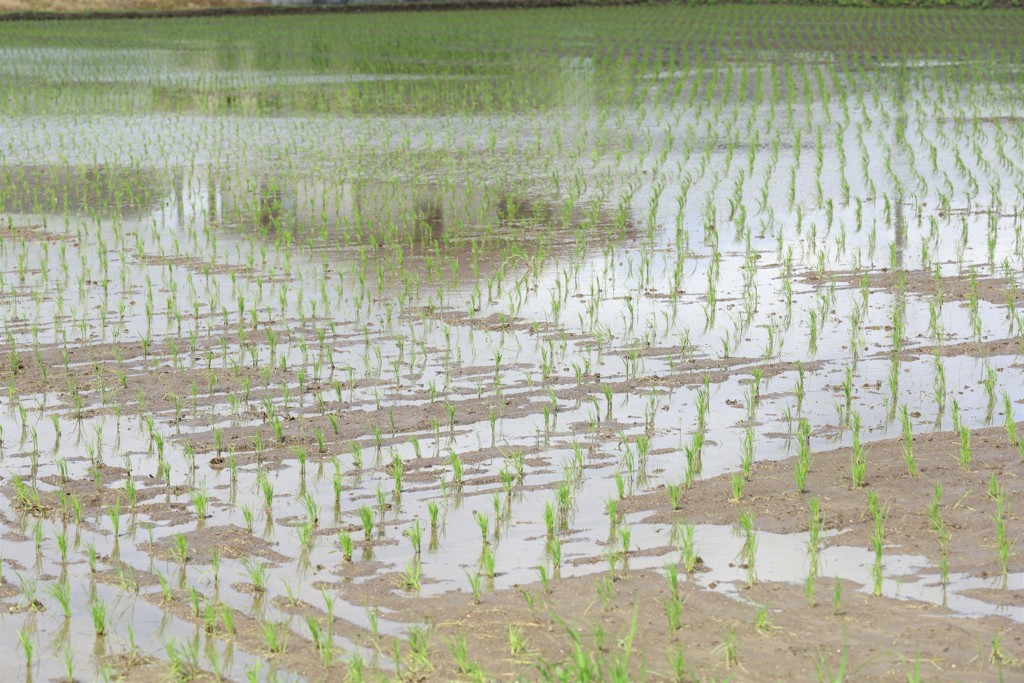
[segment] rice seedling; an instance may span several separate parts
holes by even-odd
[[[669,651],[665,654],[669,667],[671,680],[678,681],[682,681],[686,680],[688,675],[687,671],[685,650],[682,645],[677,648]]]
[[[202,526],[207,516],[207,508],[210,501],[205,488],[194,490],[190,493],[190,497],[196,512],[199,526]]]
[[[495,577],[495,556],[490,546],[486,546],[481,554],[481,559],[480,563],[481,571],[487,577]],[[560,544],[556,549],[553,543],[550,550],[551,551],[556,570],[560,561]]]
[[[877,494],[870,492],[868,498],[869,510],[873,519],[873,530],[870,536],[870,541],[875,557],[872,568],[873,590],[875,596],[881,595],[883,576],[883,559],[885,527],[888,509],[879,505]]]
[[[745,431],[742,440],[741,469],[743,476],[746,480],[750,479],[751,468],[753,463],[754,439],[754,434],[752,428],[748,427]]]
[[[989,659],[990,663],[1001,665],[1010,661],[1011,661],[1009,657],[1003,648],[1002,643],[1002,630],[997,630],[991,642],[991,645]]]
[[[181,565],[185,565],[188,560],[188,538],[183,534],[179,533],[174,536],[174,544],[171,550],[172,557]]]
[[[680,510],[680,493],[681,487],[677,484],[666,484],[666,489],[668,493],[671,507],[672,510]]]
[[[801,430],[798,455],[794,465],[794,474],[796,482],[797,492],[802,494],[806,489],[806,480],[810,471],[811,463],[811,458],[809,442],[809,426],[804,429],[807,424],[805,420],[801,420],[800,426]]]
[[[419,591],[421,582],[422,568],[419,560],[414,560],[407,564],[400,580],[402,588],[414,592]]]
[[[904,404],[901,409],[902,415],[902,448],[904,459],[907,469],[908,475],[912,477],[916,476],[917,472],[917,467],[913,452],[913,428],[908,413],[907,406]]]
[[[57,602],[65,619],[69,619],[71,615],[70,607],[71,593],[69,584],[66,579],[61,582],[55,582],[47,585],[47,591]]]
[[[509,651],[512,656],[519,656],[525,654],[529,646],[528,640],[523,634],[523,630],[521,626],[509,623],[507,632],[509,647]]]
[[[765,606],[760,606],[756,611],[754,627],[757,632],[763,635],[769,634],[777,628],[771,621],[768,615],[768,608]]]
[[[242,564],[251,583],[253,590],[259,593],[266,592],[269,578],[266,564],[258,560],[244,559]]]
[[[699,557],[696,552],[695,537],[695,530],[692,524],[675,526],[675,534],[676,542],[680,552],[684,569],[687,575],[692,574],[696,567],[699,561]]]
[[[818,680],[833,683],[838,683],[845,680],[848,663],[848,652],[845,641],[840,653],[840,660],[837,668],[834,672],[826,658],[822,656],[816,659],[815,664],[816,672]]]
[[[71,681],[75,680],[74,678],[75,666],[74,655],[71,649],[66,647],[62,658],[63,660],[64,668],[63,672],[66,680]]]
[[[90,604],[90,613],[95,633],[98,637],[106,635],[108,626],[107,613],[107,606],[101,599],[95,598]]]
[[[738,521],[736,529],[736,533],[742,537],[743,541],[739,556],[747,570],[747,580],[748,586],[753,586],[756,579],[755,562],[757,543],[757,536],[753,526],[753,517],[751,513],[747,512],[741,512]]]
[[[965,425],[961,425],[959,428],[954,430],[958,435],[960,440],[959,459],[961,466],[964,471],[968,471],[969,469],[972,457],[971,446],[971,430]]]
[[[26,671],[31,673],[33,666],[34,643],[32,641],[31,634],[19,628],[17,635],[24,654],[25,660]]]
[[[284,653],[287,649],[290,632],[286,624],[270,622],[262,624],[262,631],[265,643],[268,651],[271,655]]]
[[[746,480],[742,473],[737,473],[732,475],[730,480],[732,492],[732,500],[735,502],[740,502]]]
[[[372,509],[365,505],[360,507],[358,511],[362,525],[365,541],[372,541],[372,536],[374,524],[374,514]]]
[[[489,523],[490,524],[488,515],[474,511],[473,515],[481,534],[482,544],[487,547],[488,544]]]
[[[851,463],[850,467],[851,475],[851,479],[855,488],[861,487],[865,485],[866,469],[866,462],[864,457],[863,447],[860,439],[861,419],[859,413],[853,412],[851,420],[851,426],[853,443],[851,449]]]
[[[727,669],[738,665],[737,639],[735,630],[730,629],[725,635],[723,641],[712,650],[713,653],[722,655],[725,660],[725,665]]]

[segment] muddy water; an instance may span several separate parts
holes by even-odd
[[[899,437],[904,405],[915,434],[1004,423],[1004,391],[1015,421],[1024,413],[1019,310],[1024,142],[1009,65],[948,61],[850,66],[848,54],[775,51],[733,59],[706,56],[671,71],[638,59],[629,69],[592,58],[593,36],[574,53],[532,62],[497,56],[464,74],[454,58],[422,73],[388,73],[382,64],[263,63],[267,58],[229,37],[197,54],[173,29],[160,47],[6,50],[11,107],[0,119],[4,340],[3,469],[4,652],[19,651],[19,631],[38,643],[32,677],[63,676],[64,652],[89,671],[133,669],[132,638],[145,657],[169,664],[168,642],[195,648],[198,668],[227,675],[318,677],[299,657],[313,652],[303,609],[326,621],[325,593],[334,600],[334,647],[381,669],[392,666],[377,638],[404,640],[414,623],[402,601],[466,590],[494,556],[484,590],[501,591],[537,581],[540,570],[568,577],[608,571],[610,556],[637,569],[676,562],[669,526],[608,517],[608,502],[683,482],[697,437],[702,465],[693,482],[739,471],[746,438],[757,462],[791,458],[800,419],[808,421],[813,452],[851,445],[856,413],[863,444]],[[963,593],[987,585],[982,576],[953,572],[942,591],[933,558],[894,551],[886,556],[882,594],[944,606],[959,616],[1018,615],[1010,607]],[[695,538],[708,571],[694,580],[730,592],[745,579],[733,526],[698,525]],[[806,534],[759,534],[758,581],[800,583],[807,563]],[[291,654],[268,658],[263,634],[224,639],[192,610],[192,600],[291,630]],[[839,529],[822,555],[823,572],[870,589],[872,555]],[[95,639],[90,604],[107,604],[110,633]],[[71,599],[67,620],[47,588],[67,578]],[[267,588],[253,600],[252,557],[267,566]],[[183,563],[170,552],[180,535],[195,548]],[[619,558],[620,523],[632,529],[630,552]],[[15,476],[41,496],[38,506],[18,493]],[[202,534],[220,529],[234,540],[211,544]],[[550,536],[560,539],[561,563],[553,566]],[[347,561],[338,533],[356,545]]]

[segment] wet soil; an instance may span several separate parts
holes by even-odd
[[[900,271],[886,269],[860,274],[841,272],[829,273],[823,277],[809,275],[804,278],[807,283],[817,284],[832,282],[852,288],[863,286],[864,282],[871,288],[897,292],[911,293],[927,297],[934,297],[939,294],[947,301],[967,301],[974,296],[980,301],[1005,306],[1010,299],[1016,302],[1024,301],[1024,291],[1017,291],[1014,280],[1006,277],[972,277],[964,275],[944,276],[936,278],[935,274],[918,270]]]
[[[853,592],[855,586],[843,583],[838,608],[833,607],[834,581],[822,578],[812,605],[800,586],[760,583],[742,591],[741,601],[681,581],[678,600],[682,603],[679,628],[670,631],[665,606],[674,599],[662,572],[647,570],[619,574],[611,584],[614,597],[603,603],[601,577],[562,579],[549,594],[538,585],[484,596],[478,605],[468,596],[423,601],[414,608],[421,619],[432,625],[431,650],[436,669],[423,671],[427,678],[449,679],[461,673],[448,647],[454,639],[465,638],[469,661],[489,672],[504,672],[505,679],[536,676],[548,663],[575,659],[575,637],[580,638],[580,661],[618,659],[636,677],[644,670],[651,680],[675,680],[677,669],[671,658],[681,657],[683,680],[812,680],[822,672],[846,670],[847,680],[904,680],[918,666],[923,678],[949,680],[1006,680],[1021,674],[1020,654],[1024,649],[1024,628],[999,618],[973,620],[950,619],[942,608]],[[526,650],[513,654],[509,644],[509,628],[520,630]],[[1000,632],[1003,659],[992,657],[992,638]],[[770,623],[759,629],[755,623],[762,607]],[[729,657],[730,641],[734,643],[735,657]]]
[[[941,553],[938,532],[928,509],[935,501],[936,487],[942,487],[938,510],[942,526],[950,535],[948,551],[950,572],[962,571],[981,576],[998,576],[1001,572],[995,545],[997,503],[988,491],[993,474],[1007,500],[1016,500],[1024,491],[1024,479],[1021,475],[1021,453],[1001,426],[972,430],[970,462],[965,469],[960,462],[961,438],[951,432],[916,434],[911,445],[917,474],[909,476],[901,438],[875,441],[863,449],[867,467],[864,486],[854,488],[850,470],[852,451],[849,447],[814,453],[804,492],[798,492],[794,473],[795,459],[756,462],[738,500],[733,496],[732,475],[723,475],[699,482],[681,493],[678,509],[673,509],[666,489],[634,496],[620,503],[619,510],[647,523],[736,524],[740,513],[752,514],[757,529],[777,533],[807,532],[809,525],[810,500],[817,497],[823,528],[839,532],[822,543],[868,547],[875,521],[869,506],[869,496],[873,494],[886,512],[885,533],[886,552],[923,555],[938,563]],[[1003,519],[1010,528],[1024,527],[1024,513],[1007,504]],[[1019,533],[1010,535],[1012,556],[1024,553],[1024,542]],[[1021,567],[1019,557],[1011,562],[1011,567]],[[1011,591],[996,594],[1009,597]]]

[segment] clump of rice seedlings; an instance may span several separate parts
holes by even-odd
[[[729,629],[726,633],[721,643],[712,649],[712,653],[722,655],[725,661],[726,668],[729,669],[739,664],[738,658],[737,639],[735,629]]]
[[[933,500],[928,504],[928,512],[930,525],[934,531],[938,532],[942,530],[945,526],[941,513],[941,504],[943,492],[943,488],[940,484],[936,484],[934,488]]]
[[[996,400],[995,389],[997,381],[997,377],[996,370],[986,362],[985,365],[985,375],[982,381],[987,396],[986,411],[986,422],[991,422]]]
[[[481,676],[483,673],[479,666],[470,660],[468,654],[467,643],[464,636],[460,636],[454,638],[449,641],[449,648],[452,653],[460,672],[464,675],[475,678]]]
[[[17,634],[24,654],[26,670],[30,679],[31,675],[33,661],[34,645],[31,634],[25,629],[18,629]]]
[[[695,399],[695,403],[697,411],[697,434],[701,435],[701,445],[703,438],[703,432],[705,432],[707,427],[707,418],[710,407],[710,375],[704,375],[703,380],[703,385],[698,388]],[[695,446],[695,449],[699,454],[700,448]]]
[[[702,433],[699,432],[694,434],[690,444],[684,447],[687,463],[684,482],[684,488],[689,489],[692,484],[694,477],[700,474],[702,467],[702,454],[704,438]]]
[[[744,487],[746,480],[742,473],[735,473],[731,476],[730,481],[732,492],[732,501],[736,502],[740,502],[743,494]]]
[[[664,602],[664,606],[668,624],[668,629],[670,634],[678,630],[681,626],[681,621],[683,602],[675,591],[672,596]]]
[[[248,577],[249,577],[252,589],[258,593],[266,592],[268,584],[269,578],[266,564],[258,560],[254,560],[247,558],[242,561],[242,565],[245,570]]]
[[[555,532],[556,518],[556,514],[555,507],[549,502],[545,504],[543,512],[543,517],[548,539],[552,538]]]
[[[1012,661],[1003,648],[1002,641],[1002,630],[997,630],[991,642],[989,661],[992,664],[999,666],[1001,671],[1002,664]]]
[[[346,679],[356,683],[360,683],[363,679],[365,668],[365,664],[361,655],[357,652],[353,652],[350,656],[347,664]]]
[[[754,438],[753,428],[747,427],[744,432],[742,440],[741,469],[744,479],[749,481],[751,476],[751,470],[753,462]]]
[[[933,357],[934,373],[934,396],[935,402],[938,408],[938,414],[941,416],[945,409],[946,401],[946,381],[944,364],[937,348]]]
[[[620,500],[624,500],[626,497],[626,482],[622,475],[622,471],[615,473],[615,482],[618,498]]]
[[[806,489],[806,480],[810,470],[812,458],[810,448],[810,426],[806,419],[801,419],[798,428],[798,451],[797,458],[794,464],[794,474],[796,483],[797,493],[803,493]]]
[[[449,459],[452,469],[452,479],[454,486],[457,490],[461,489],[463,483],[464,473],[464,469],[462,461],[456,453],[452,452]]]
[[[475,511],[473,513],[474,519],[481,533],[482,543],[484,546],[488,545],[489,521],[489,515]]]
[[[1002,394],[1004,415],[1004,427],[1010,444],[1015,447],[1019,447],[1021,440],[1017,432],[1015,417],[1015,412],[1012,399],[1009,393],[1004,390]]]
[[[695,527],[691,524],[677,525],[674,528],[674,535],[677,547],[679,550],[685,573],[690,576],[695,570],[697,565],[700,561],[700,557],[697,554],[695,540]]]
[[[480,567],[483,575],[492,578],[496,575],[495,562],[496,564],[494,553],[490,546],[485,546],[481,554]],[[557,539],[553,539],[550,550],[555,568],[557,573],[558,567],[560,564],[560,544],[557,543]]]
[[[768,606],[763,606],[758,606],[755,616],[754,627],[757,632],[763,635],[767,635],[778,629],[772,622],[769,616]]]
[[[174,544],[171,550],[172,557],[181,565],[185,565],[188,560],[188,539],[183,534],[179,533],[174,536]]]
[[[665,568],[665,578],[673,597],[678,597],[679,593],[679,582],[678,569],[675,564],[669,563]]]
[[[813,582],[818,573],[819,565],[820,539],[820,534],[822,526],[822,522],[820,510],[820,503],[818,497],[812,497],[809,503],[808,546],[809,567],[808,570],[808,582],[809,592],[812,597],[813,593]]]
[[[111,522],[113,536],[116,542],[120,534],[120,498],[116,498],[113,505],[109,506],[107,510],[109,518]]]
[[[317,652],[320,657],[321,664],[325,669],[329,669],[333,661],[334,652],[333,645],[333,634],[330,627],[330,619],[325,627],[313,615],[307,615],[305,619],[306,625]]]
[[[823,655],[815,659],[815,666],[818,680],[836,682],[845,680],[848,664],[848,654],[845,639],[840,654],[840,660],[837,669],[833,671],[827,659]]]
[[[866,462],[864,456],[864,451],[860,436],[861,420],[859,413],[853,412],[851,420],[852,445],[851,448],[851,461],[850,470],[852,483],[855,488],[859,488],[865,485],[866,469]]]
[[[252,508],[246,504],[242,504],[240,509],[246,529],[249,533],[253,533],[253,524],[254,516]]]
[[[669,498],[670,506],[673,511],[680,509],[680,494],[681,488],[679,484],[673,484],[667,483],[666,488]]]
[[[271,655],[284,653],[287,649],[290,631],[286,623],[267,622],[262,625],[262,631],[267,649]]]
[[[913,428],[909,416],[907,406],[904,404],[901,409],[902,417],[902,451],[908,474],[911,477],[915,477],[917,473],[917,467],[915,458],[913,452]]]
[[[71,595],[69,581],[65,578],[64,580],[51,583],[47,585],[47,591],[57,602],[65,619],[69,619],[71,615],[70,606]]]
[[[508,623],[507,634],[510,654],[515,657],[525,654],[529,646],[528,639],[524,636],[522,627],[516,624]]]
[[[431,634],[430,629],[418,626],[414,626],[409,629],[408,636],[409,650],[413,660],[412,669],[428,669],[432,668],[428,657],[429,639]],[[395,651],[396,661],[399,654],[397,642]],[[395,667],[400,671],[400,665]]]
[[[209,497],[204,485],[202,488],[194,490],[190,492],[190,497],[196,512],[199,527],[202,527],[207,517],[207,509],[209,502]]]
[[[872,568],[873,588],[874,595],[878,596],[882,593],[883,570],[883,559],[885,526],[888,513],[887,507],[880,506],[876,492],[870,492],[868,498],[868,505],[873,521],[873,529],[869,538],[875,557]]]
[[[842,585],[839,578],[835,576],[832,600],[832,607],[833,615],[838,615],[842,613]]]
[[[435,501],[428,501],[428,515],[430,519],[430,529],[432,535],[436,535],[438,529],[439,507],[438,503]]]
[[[959,459],[961,467],[966,473],[969,469],[972,458],[971,443],[971,433],[970,428],[965,425],[961,425],[957,431],[960,440]]]
[[[738,557],[747,571],[747,579],[748,587],[752,587],[756,580],[755,560],[756,556],[757,540],[756,532],[753,527],[753,517],[752,513],[746,512],[742,512],[739,516],[736,528],[736,533],[744,539]]]
[[[631,543],[632,531],[628,525],[621,525],[617,530],[618,537],[620,548],[620,555],[624,557],[628,556],[631,548]]]
[[[269,479],[264,469],[259,469],[257,476],[257,485],[262,493],[265,505],[265,512],[268,518],[272,517],[274,490],[273,484]]]
[[[191,680],[197,677],[202,669],[199,662],[200,652],[198,636],[181,644],[171,638],[164,642],[164,647],[167,657],[169,674],[175,680]]]
[[[614,528],[618,521],[618,500],[612,498],[605,500],[605,513],[609,518],[610,527]]]
[[[63,659],[64,669],[64,676],[66,681],[75,681],[74,671],[75,673],[75,665],[74,654],[70,647],[65,647],[62,659]]]
[[[538,578],[545,593],[550,593],[552,589],[550,577],[548,573],[547,567],[543,564],[537,566]]]
[[[797,400],[797,414],[801,414],[803,409],[803,403],[805,396],[805,368],[801,362],[797,361],[797,380],[795,388],[795,392]],[[811,339],[813,340],[817,337],[813,332],[814,328],[812,325],[812,334]],[[812,310],[812,321],[815,321],[815,314]],[[815,351],[812,351],[812,356]]]
[[[90,616],[91,614],[94,629],[97,636],[102,636],[106,635],[108,626],[107,615],[107,607],[101,598],[97,597],[90,602]]]
[[[422,568],[420,562],[416,559],[406,564],[405,569],[401,577],[400,582],[402,588],[414,592],[418,592],[420,588],[422,572]]]
[[[343,558],[347,562],[351,562],[354,548],[354,542],[350,534],[347,530],[341,529],[338,534],[338,539]]]
[[[373,511],[370,507],[363,505],[358,510],[364,534],[364,539],[368,542],[372,541],[372,536],[374,524],[374,516]]]
[[[690,675],[686,663],[685,648],[681,644],[679,647],[669,650],[665,655],[668,663],[671,679],[675,681],[683,681],[688,679]]]
[[[1011,541],[1006,537],[1005,521],[1007,501],[1006,495],[997,484],[989,487],[995,489],[994,499],[996,503],[996,511],[994,515],[996,538],[996,552],[1000,568],[1004,578],[1007,577],[1010,558],[1013,554]],[[993,482],[996,476],[993,474]]]
[[[840,413],[843,417],[844,423],[849,414],[851,408],[853,379],[852,376],[852,369],[850,365],[846,365],[844,369],[844,377],[841,386],[845,402]]]
[[[479,604],[482,598],[483,586],[483,575],[479,572],[473,573],[465,572],[468,581],[469,581],[474,604]]]

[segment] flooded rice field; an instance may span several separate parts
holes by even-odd
[[[0,369],[0,649],[7,674],[19,680],[771,680],[1011,680],[1024,668],[1024,88],[1024,16],[1018,12],[647,6],[641,7],[364,15],[0,23],[0,304],[4,323]]]

